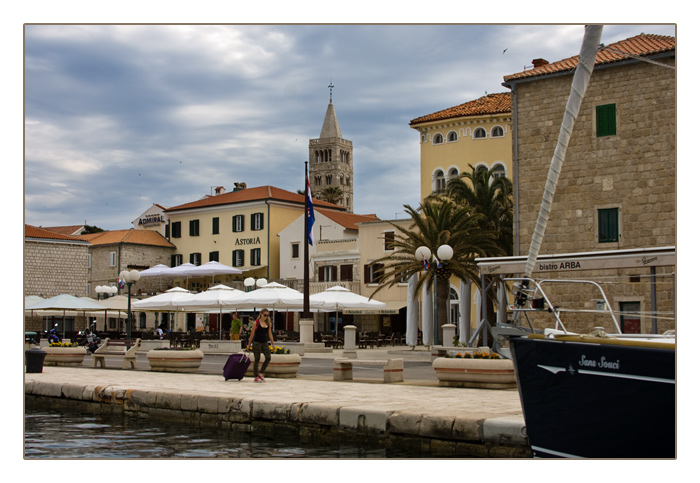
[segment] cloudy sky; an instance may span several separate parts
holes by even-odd
[[[272,185],[292,191],[302,189],[309,139],[318,138],[329,99],[328,85],[332,82],[334,104],[344,138],[353,141],[355,213],[375,213],[386,220],[404,216],[403,204],[419,204],[419,135],[407,125],[411,119],[496,92],[505,92],[503,76],[529,68],[534,57],[554,61],[578,54],[583,33],[580,25],[73,25],[30,24],[24,25],[24,222],[39,226],[89,224],[108,229],[123,229],[154,203],[172,206],[202,198],[220,185],[232,190],[234,182],[246,182],[248,186]],[[602,42],[609,43],[645,32],[675,36],[674,25],[605,25]]]

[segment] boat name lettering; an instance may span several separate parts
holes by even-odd
[[[620,368],[620,362],[619,360],[612,362],[606,361],[605,357],[601,357],[599,361],[587,359],[585,354],[583,354],[579,362],[579,365],[585,367],[596,367],[608,369],[619,370]]]
[[[562,262],[558,264],[556,263],[539,263],[539,271],[559,270],[572,269],[580,269],[582,264],[578,261],[568,261],[566,262]]]
[[[261,244],[260,239],[259,237],[256,237],[252,238],[237,238],[236,241],[235,245],[244,245]]]

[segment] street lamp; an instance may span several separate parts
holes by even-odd
[[[119,274],[120,279],[127,285],[128,295],[128,309],[127,329],[126,333],[127,337],[127,340],[131,340],[132,315],[131,308],[131,286],[140,279],[140,274],[137,270],[133,270],[129,271],[125,270]]]
[[[100,294],[104,294],[104,299],[108,298],[109,294],[114,294],[118,291],[117,287],[113,286],[98,286],[94,289],[97,294],[97,299],[99,302],[100,298]]]
[[[244,280],[244,285],[246,288],[247,292],[251,290],[254,285],[260,288],[265,285],[267,284],[267,280],[265,278],[261,278],[256,281],[253,277],[249,277]]]
[[[441,261],[445,263],[453,258],[454,252],[451,246],[447,245],[441,245],[437,250],[436,256],[434,256],[431,250],[425,246],[420,246],[415,252],[415,256],[417,260],[422,262],[429,267],[433,272],[433,307],[434,345],[439,345],[438,320],[437,285],[437,279],[438,269],[442,267]]]

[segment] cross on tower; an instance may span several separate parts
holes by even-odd
[[[330,101],[332,104],[332,90],[334,86],[332,83],[332,79],[331,82],[328,87],[329,87],[330,91]]]

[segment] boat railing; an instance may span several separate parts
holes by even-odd
[[[596,282],[589,280],[572,280],[550,279],[537,280],[527,277],[519,277],[517,278],[504,278],[504,282],[513,282],[513,291],[517,301],[518,297],[522,302],[511,307],[514,314],[514,320],[518,322],[518,314],[522,313],[527,317],[527,312],[541,312],[546,311],[552,313],[556,320],[556,329],[569,334],[561,318],[562,313],[576,313],[609,314],[617,334],[621,333],[620,327],[603,288]],[[587,285],[592,286],[600,293],[600,297],[604,303],[603,309],[571,309],[558,307],[551,300],[543,288],[547,284],[555,284],[559,285],[570,284]]]

